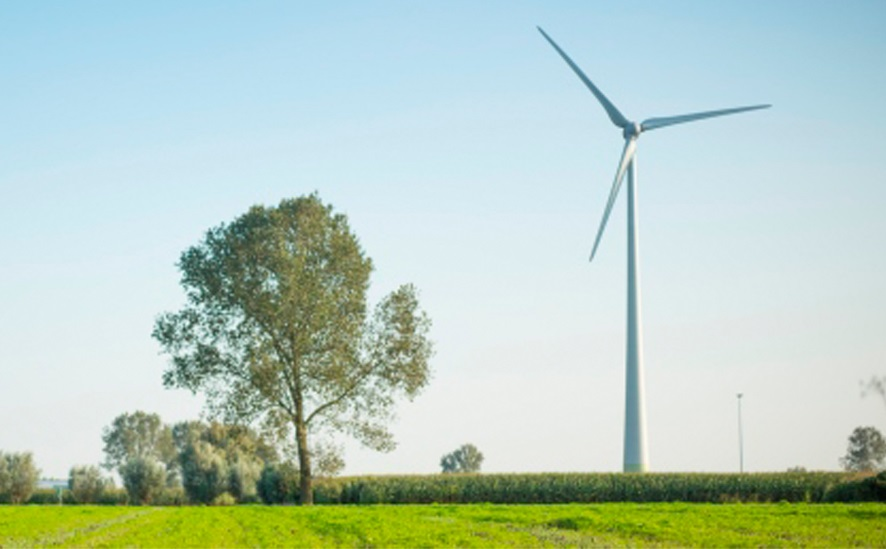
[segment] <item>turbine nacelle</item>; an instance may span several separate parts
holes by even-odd
[[[643,130],[642,125],[636,122],[629,122],[623,129],[623,135],[626,140],[633,138],[639,137]]]

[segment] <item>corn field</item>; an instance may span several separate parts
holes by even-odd
[[[480,503],[533,504],[627,502],[677,502],[720,503],[743,502],[798,502],[817,503],[837,501],[886,501],[886,473],[876,477],[838,473],[813,472],[805,473],[710,474],[700,473],[621,474],[617,473],[565,474],[488,474],[351,477],[318,479],[315,488],[315,502],[330,504],[376,504]]]

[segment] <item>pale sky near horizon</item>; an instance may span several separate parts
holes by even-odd
[[[774,108],[650,132],[641,138],[638,159],[649,456],[653,471],[733,471],[739,469],[736,394],[742,391],[746,470],[779,471],[795,466],[835,471],[853,427],[871,424],[886,432],[886,402],[860,396],[859,381],[886,374],[886,40],[886,2],[771,2],[204,2],[3,2],[0,10],[0,277],[0,451],[32,451],[45,476],[65,477],[70,466],[101,461],[101,431],[117,414],[145,409],[171,423],[200,415],[201,398],[161,387],[166,361],[150,336],[154,318],[184,302],[175,261],[209,229],[261,204],[314,192],[345,214],[376,266],[371,294],[373,303],[403,282],[414,282],[434,323],[434,380],[413,403],[400,403],[396,451],[383,455],[346,443],[347,473],[427,473],[439,471],[440,456],[469,441],[485,453],[484,471],[620,471],[624,393],[625,263],[624,196],[620,196],[594,264],[587,261],[623,141],[593,97],[534,28],[541,25],[631,120],[766,102]]]

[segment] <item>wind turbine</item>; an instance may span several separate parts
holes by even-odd
[[[590,257],[593,260],[623,180],[627,173],[628,226],[627,305],[625,430],[624,439],[624,472],[646,472],[649,466],[646,439],[646,422],[643,371],[642,332],[640,313],[639,262],[638,239],[636,151],[638,139],[643,132],[683,123],[714,117],[767,108],[772,105],[757,105],[693,113],[675,116],[650,118],[639,123],[628,120],[567,55],[541,28],[537,27],[539,31],[589,89],[603,107],[613,124],[622,130],[625,144]]]

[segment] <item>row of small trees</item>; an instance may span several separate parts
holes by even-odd
[[[281,460],[277,448],[267,438],[244,426],[188,421],[170,425],[164,424],[158,415],[138,411],[119,415],[103,432],[105,460],[101,465],[78,465],[70,469],[65,500],[77,503],[116,503],[127,501],[134,504],[171,503],[226,504],[261,501],[265,503],[294,503],[300,500],[298,466],[291,461]],[[0,453],[0,502],[25,503],[34,493],[40,473],[30,453]],[[442,458],[441,465],[444,473],[478,472],[484,457],[474,445],[466,444]],[[336,453],[318,447],[316,463],[324,475],[336,475],[344,465]],[[127,497],[101,469],[116,471],[122,480]]]
[[[171,426],[163,423],[158,415],[139,412],[119,415],[103,434],[105,458],[104,468],[118,471],[131,502],[145,505],[160,499],[176,501],[186,500],[193,503],[227,503],[256,501],[258,497],[257,486],[263,469],[280,461],[277,448],[264,437],[246,426],[186,421]]]
[[[119,415],[103,433],[105,458],[103,468],[117,471],[122,479],[128,501],[135,504],[166,503],[232,504],[240,502],[291,503],[300,501],[300,471],[292,461],[281,461],[279,453],[273,442],[245,426],[187,421],[170,426],[163,423],[158,415],[138,412]],[[26,503],[33,493],[40,473],[31,453],[0,453],[0,502]],[[846,471],[880,471],[886,464],[886,440],[875,427],[858,427],[850,436],[846,455],[840,461]],[[71,467],[68,482],[70,497],[78,503],[120,502],[123,495],[96,465]],[[473,444],[466,444],[441,458],[442,473],[479,473],[484,456]],[[324,475],[335,475],[344,465],[336,452],[318,448],[316,461]]]

